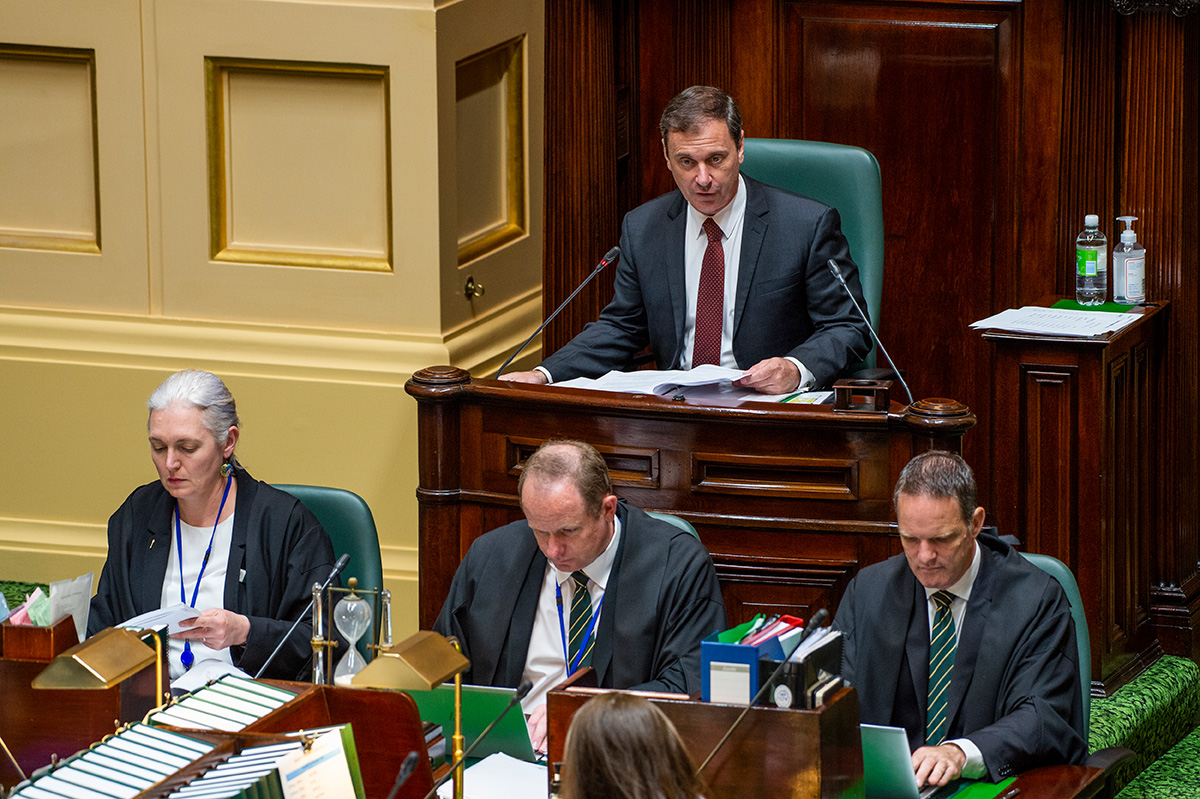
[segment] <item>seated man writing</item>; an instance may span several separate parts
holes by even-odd
[[[528,678],[535,686],[523,702],[534,747],[544,752],[546,736],[545,693],[580,667],[592,666],[602,687],[692,693],[700,689],[700,640],[727,624],[723,602],[711,558],[703,545],[690,534],[624,504],[614,497],[605,460],[589,445],[569,440],[544,443],[525,463],[517,487],[525,519],[486,533],[474,542],[459,567],[433,629],[458,638],[471,665],[463,679],[474,684],[515,687]]]
[[[943,785],[959,776],[997,781],[1039,765],[1082,763],[1087,753],[1076,639],[1067,599],[1059,584],[994,535],[981,534],[985,511],[976,505],[976,486],[970,467],[956,454],[934,450],[915,457],[903,470],[894,491],[894,503],[904,554],[861,570],[848,586],[839,606],[834,626],[844,633],[843,678],[858,689],[862,722],[903,727],[907,731],[918,784]]]
[[[740,175],[744,141],[740,111],[731,97],[715,87],[693,86],[671,99],[659,121],[664,157],[678,189],[633,209],[623,220],[613,299],[595,321],[533,371],[508,373],[501,379],[538,383],[594,376],[630,368],[631,360],[649,344],[659,369],[688,369],[708,363],[746,371],[737,384],[770,395],[828,384],[870,352],[869,328],[827,266],[828,259],[836,258],[860,307],[865,307],[860,284],[836,209]]]

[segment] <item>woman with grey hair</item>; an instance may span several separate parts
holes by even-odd
[[[108,521],[108,555],[92,605],[88,626],[89,635],[148,611],[184,604],[198,611],[171,639],[170,672],[175,679],[201,660],[214,659],[255,674],[308,603],[313,583],[325,580],[335,560],[329,537],[314,516],[295,498],[251,477],[235,459],[240,425],[233,397],[223,382],[209,371],[187,370],[170,375],[150,396],[148,426],[151,457],[160,479],[135,490]],[[311,624],[305,618],[263,675],[287,679],[303,678],[311,655]]]

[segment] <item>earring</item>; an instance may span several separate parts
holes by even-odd
[[[220,473],[221,477],[227,478],[233,473],[234,469],[232,465],[227,461],[222,464],[220,468]]]

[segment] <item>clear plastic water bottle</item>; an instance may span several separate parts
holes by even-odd
[[[1099,229],[1099,215],[1089,214],[1085,216],[1085,229],[1077,236],[1075,271],[1076,301],[1082,305],[1101,305],[1107,300],[1107,239]]]

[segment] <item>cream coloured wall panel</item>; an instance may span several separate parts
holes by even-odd
[[[145,152],[142,113],[141,31],[137,0],[97,3],[86,0],[4,0],[0,5],[0,186],[0,305],[143,312],[147,309]]]
[[[0,246],[99,253],[98,188],[95,153],[96,142],[94,98],[94,54],[89,50],[68,51],[58,48],[31,48],[0,45],[0,172],[0,186],[19,186],[22,190],[0,192]]]
[[[153,42],[157,87],[153,100],[160,186],[161,250],[152,253],[152,266],[161,269],[161,308],[167,316],[221,320],[253,319],[260,322],[355,330],[437,333],[443,328],[438,311],[439,218],[437,205],[430,201],[438,192],[436,121],[434,12],[416,9],[353,7],[238,0],[157,0],[153,10]],[[278,102],[278,92],[260,92],[254,118],[258,132],[246,132],[245,146],[261,155],[268,132],[288,133],[278,145],[283,154],[300,152],[295,185],[278,181],[275,203],[267,202],[274,164],[246,176],[257,197],[253,216],[242,221],[236,200],[231,212],[237,224],[251,225],[251,238],[270,238],[272,250],[312,251],[314,243],[329,250],[379,240],[379,181],[391,181],[392,268],[386,271],[279,265],[277,256],[233,264],[210,258],[210,185],[207,162],[206,59],[243,59],[274,63],[299,62],[335,70],[343,65],[362,65],[391,75],[387,125],[391,136],[389,174],[366,177],[362,170],[378,160],[379,121],[348,139],[346,158],[360,171],[350,185],[349,210],[321,218],[316,226],[304,224],[330,197],[289,197],[283,193],[322,195],[319,160],[331,128],[344,131],[351,120],[328,119],[324,133],[311,124],[320,115],[351,108],[354,115],[370,113],[354,80],[340,81],[345,94],[329,83],[321,87],[327,96],[305,98],[299,112],[306,121],[296,121],[297,106]],[[244,105],[232,115],[236,137],[238,116],[252,117]],[[243,166],[232,164],[235,182]]]

